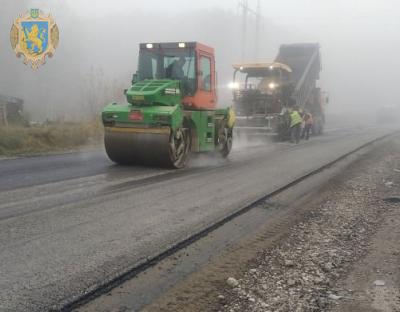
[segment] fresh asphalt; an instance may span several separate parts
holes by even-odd
[[[227,161],[205,155],[194,157],[187,169],[175,171],[159,168],[117,166],[110,162],[102,150],[47,156],[22,158],[0,161],[0,311],[42,311],[57,309],[88,291],[158,254],[178,242],[258,198],[366,143],[392,131],[388,129],[366,128],[328,131],[325,135],[297,145],[268,143],[262,142],[250,144],[239,142]]]

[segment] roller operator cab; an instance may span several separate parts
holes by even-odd
[[[234,111],[230,108],[217,109],[217,97],[215,67],[214,50],[206,45],[194,42],[175,43],[146,43],[140,44],[138,70],[133,76],[131,87],[125,91],[128,104],[109,103],[103,110],[102,118],[105,129],[105,149],[110,159],[117,163],[124,164],[150,164],[180,168],[186,166],[190,152],[219,152],[224,158],[228,155],[232,146],[232,132],[235,120]]]

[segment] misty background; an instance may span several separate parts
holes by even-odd
[[[231,96],[227,86],[232,77],[232,63],[241,61],[241,39],[242,17],[237,0],[203,1],[172,0],[168,1],[84,0],[75,1],[71,0],[1,0],[0,23],[0,94],[22,98],[25,102],[25,108],[33,120],[58,119],[75,120],[84,119],[94,115],[109,101],[123,101],[122,91],[130,85],[131,76],[136,70],[139,42],[179,41],[198,41],[215,47],[219,88],[219,106],[231,105]],[[400,3],[395,0],[285,0],[277,1],[261,0],[262,15],[258,61],[271,61],[276,56],[280,44],[302,42],[320,42],[323,63],[320,86],[331,95],[328,111],[353,113],[362,110],[374,113],[380,105],[399,105],[398,88],[398,74],[400,67]],[[54,17],[58,25],[60,33],[60,41],[56,54],[37,70],[33,70],[16,57],[10,45],[9,34],[14,19],[31,8],[38,8]],[[255,53],[255,19],[249,14],[245,61],[253,61]],[[252,9],[256,9],[256,0],[248,0]]]

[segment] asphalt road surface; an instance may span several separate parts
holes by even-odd
[[[116,166],[109,161],[103,151],[95,151],[0,161],[0,311],[44,311],[58,308],[90,290],[154,256],[180,241],[262,196],[322,165],[327,163],[373,139],[389,133],[390,129],[364,128],[333,130],[320,137],[295,145],[284,143],[277,144],[267,143],[238,144],[227,161],[205,155],[193,158],[190,166],[186,169],[176,171],[156,168]]]

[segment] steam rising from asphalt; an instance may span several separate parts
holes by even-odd
[[[234,135],[234,140],[232,150],[227,159],[222,158],[218,153],[210,153],[192,154],[188,167],[191,168],[211,167],[216,166],[226,165],[233,161],[237,162],[243,159],[247,160],[253,156],[251,155],[259,155],[260,150],[267,151],[271,151],[277,149],[277,145],[275,144],[267,137],[263,138],[247,137],[243,135],[239,137]]]
[[[192,154],[190,160],[188,164],[188,168],[198,168],[211,167],[215,167],[223,165],[228,163],[231,160],[221,158],[218,154],[210,153],[206,153],[202,154]]]

